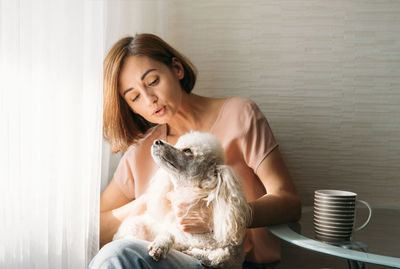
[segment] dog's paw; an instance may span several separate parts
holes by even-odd
[[[202,255],[202,253],[197,250],[199,249],[195,249],[190,247],[191,248],[184,249],[180,251],[183,252],[183,253],[197,258],[197,257]]]
[[[190,248],[182,252],[193,257],[197,259],[201,260],[202,264],[208,267],[217,268],[235,268],[237,267],[230,266],[226,266],[228,261],[230,261],[231,257],[229,252],[227,248],[211,249]],[[240,264],[242,263],[237,263]]]
[[[189,248],[182,251],[182,252],[197,259],[202,261],[202,264],[208,267],[210,267],[212,266],[212,262],[208,259],[208,251],[204,250],[205,249],[193,248]]]
[[[148,250],[149,250],[149,254],[154,260],[159,261],[160,259],[164,259],[169,251],[169,246],[166,244],[160,244],[156,242],[152,242],[149,247]]]
[[[194,256],[192,252],[192,248],[181,248],[183,249],[179,249],[177,250],[187,255]]]

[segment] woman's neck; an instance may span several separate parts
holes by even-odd
[[[192,130],[202,130],[204,127],[203,122],[204,116],[207,106],[209,102],[209,98],[200,96],[193,94],[183,93],[181,104],[177,112],[171,120],[167,124],[167,135],[171,137],[178,137]]]

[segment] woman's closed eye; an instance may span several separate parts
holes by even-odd
[[[154,86],[158,84],[159,80],[158,76],[157,78],[156,78],[149,83],[148,86]],[[140,96],[140,94],[137,94],[132,100],[132,102],[135,102]]]
[[[138,99],[140,94],[137,94],[132,100],[132,102],[134,102]]]
[[[153,86],[157,85],[157,84],[159,80],[159,78],[157,78],[153,80],[147,85],[152,86]]]

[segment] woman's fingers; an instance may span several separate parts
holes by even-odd
[[[212,230],[211,215],[209,207],[197,205],[195,206],[191,206],[182,203],[175,206],[175,213],[182,231],[190,233],[207,233]]]
[[[200,225],[191,223],[193,224],[185,223],[187,224],[181,224],[180,226],[182,231],[189,233],[196,233],[200,234],[203,233],[207,233],[211,231],[208,224],[206,224]]]

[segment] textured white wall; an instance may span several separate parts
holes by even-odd
[[[210,96],[227,96],[236,95],[249,97],[258,103],[266,115],[280,144],[286,161],[305,204],[311,204],[314,189],[333,188],[352,190],[359,193],[360,198],[368,201],[373,205],[400,205],[400,0],[364,1],[359,0],[343,1],[312,0],[308,1],[216,1],[212,0],[194,1],[176,0],[168,2],[168,20],[164,38],[188,56],[199,69],[199,78],[195,92]]]

